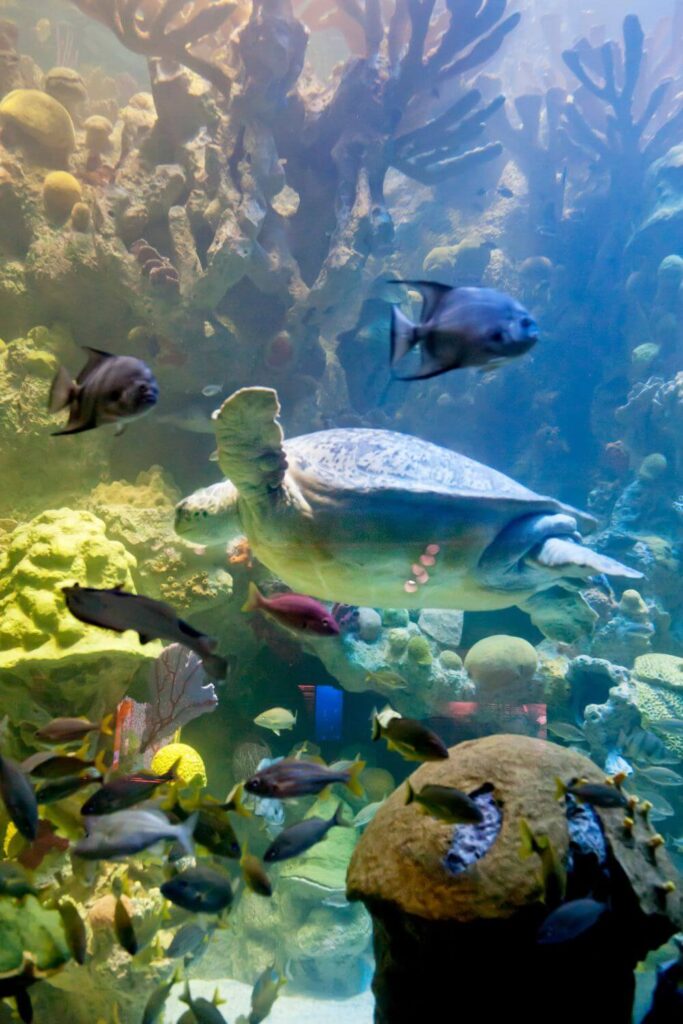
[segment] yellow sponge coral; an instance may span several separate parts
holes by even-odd
[[[207,785],[207,778],[205,766],[202,758],[194,748],[185,743],[171,743],[157,750],[151,763],[151,770],[158,774],[164,774],[178,761],[175,771],[177,779],[185,786],[194,785],[201,787]]]
[[[80,183],[73,175],[65,171],[53,171],[46,176],[43,183],[43,200],[47,214],[51,219],[63,222],[69,217],[73,208],[82,199],[82,192]]]

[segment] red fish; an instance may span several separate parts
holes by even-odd
[[[253,582],[250,582],[247,600],[241,610],[247,612],[258,610],[271,617],[286,628],[299,632],[305,631],[324,636],[338,636],[341,630],[332,615],[321,603],[310,597],[293,593],[278,594],[269,598],[264,597]]]

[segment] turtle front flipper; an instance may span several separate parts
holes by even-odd
[[[280,412],[280,406],[275,389],[259,387],[250,387],[239,390],[230,396],[213,415],[216,434],[220,468],[234,484],[242,497],[256,499],[280,488],[287,468],[287,461],[283,447],[284,434],[277,418]]]

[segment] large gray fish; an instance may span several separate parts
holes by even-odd
[[[394,377],[403,380],[426,379],[454,369],[475,366],[492,367],[528,351],[538,340],[538,326],[525,308],[511,296],[489,288],[471,287],[454,288],[434,282],[418,281],[392,281],[391,284],[404,284],[419,291],[424,299],[420,322],[414,325],[396,306],[392,306],[391,335],[391,365]],[[396,372],[397,365],[419,343],[422,362],[416,372],[401,374]]]
[[[121,432],[126,422],[147,412],[156,404],[159,396],[158,385],[149,367],[142,360],[128,356],[116,356],[100,350],[86,347],[89,358],[75,382],[64,368],[60,367],[52,383],[49,399],[49,411],[55,413],[69,406],[69,419],[64,430],[54,431],[54,435],[72,434],[97,428],[106,424],[117,423],[117,433]]]
[[[128,593],[119,588],[101,589],[82,587],[77,584],[62,588],[69,611],[80,621],[119,632],[130,630],[137,631],[143,644],[153,639],[160,639],[183,645],[196,653],[202,660],[206,672],[215,679],[224,679],[227,673],[227,661],[215,654],[216,641],[178,617],[170,605],[152,598]]]
[[[192,836],[198,817],[196,812],[181,824],[172,824],[160,810],[150,809],[120,811],[106,816],[84,818],[88,835],[77,841],[72,848],[72,852],[81,858],[93,860],[104,859],[111,860],[120,859],[138,853],[163,840],[177,841],[188,854],[193,853]]]

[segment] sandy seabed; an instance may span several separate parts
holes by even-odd
[[[284,989],[268,1017],[268,1024],[372,1024],[374,1002],[371,991],[343,1000],[320,1000],[302,996],[287,996]],[[248,1015],[250,1007],[251,986],[231,979],[218,980],[197,980],[189,982],[192,996],[211,999],[217,987],[221,997],[227,1001],[218,1008],[232,1024],[240,1014]],[[166,1005],[164,1019],[165,1024],[173,1024],[188,1007],[178,999],[184,992],[184,982],[174,987]]]

